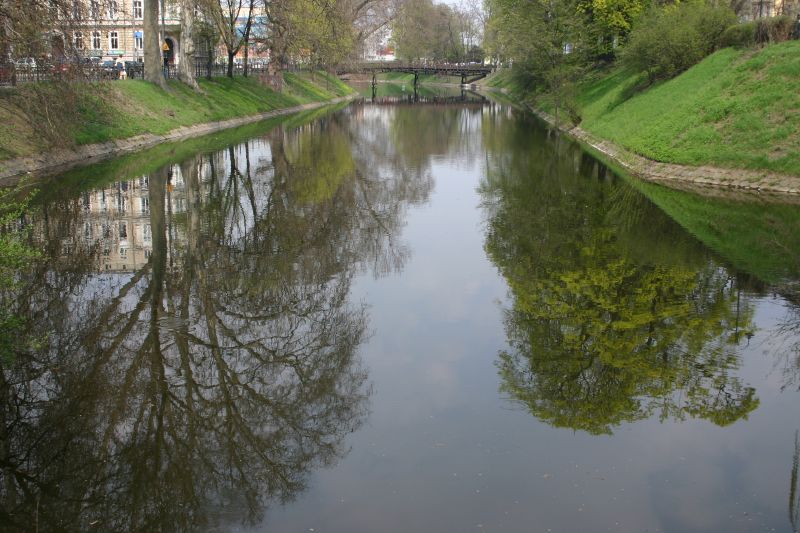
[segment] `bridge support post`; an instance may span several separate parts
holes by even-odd
[[[463,73],[461,75],[461,86],[466,85],[466,75],[467,74]]]
[[[419,77],[419,73],[415,71],[414,74],[414,88],[415,94],[417,90]]]

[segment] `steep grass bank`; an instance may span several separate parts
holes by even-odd
[[[320,102],[353,93],[352,89],[333,76],[321,72],[313,73],[285,73],[284,90],[280,94],[271,90],[252,78],[215,78],[211,80],[199,80],[202,92],[196,92],[176,81],[169,83],[170,91],[164,91],[153,85],[139,80],[88,84],[79,88],[76,110],[71,117],[60,117],[61,138],[55,144],[68,145],[83,145],[130,137],[144,133],[163,134],[179,127],[251,115],[312,102]],[[19,102],[31,88],[22,86],[17,92],[6,92],[0,96],[0,160],[27,156],[45,152],[54,146],[53,138],[41,135],[40,127]]]
[[[582,129],[638,154],[657,161],[696,166],[702,165],[772,171],[800,177],[800,41],[790,41],[755,50],[724,49],[712,55],[674,79],[645,88],[641,87],[642,77],[620,69],[596,73],[579,85],[576,96]],[[488,87],[507,88],[519,98],[524,98],[509,75],[501,73],[486,82]],[[538,98],[534,104],[547,108],[547,99]]]

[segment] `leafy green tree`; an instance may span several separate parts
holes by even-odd
[[[623,44],[631,31],[635,21],[646,9],[648,2],[641,0],[580,0],[577,4],[577,12],[585,16],[584,25],[585,30],[580,42],[582,52],[589,54],[588,60],[600,58],[608,61],[614,58],[613,52],[616,47]]]
[[[520,87],[529,94],[546,93],[553,96],[556,122],[561,109],[566,109],[575,120],[577,113],[571,99],[572,88],[583,67],[579,54],[575,54],[575,46],[581,36],[581,23],[576,14],[578,8],[575,0],[488,0],[487,5],[491,14],[489,23],[490,47],[494,54],[513,61],[513,73]]]

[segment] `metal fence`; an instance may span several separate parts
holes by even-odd
[[[97,65],[86,65],[68,64],[52,66],[22,67],[17,67],[11,64],[0,65],[0,86],[11,86],[19,84],[80,79],[92,81],[128,79],[143,79],[144,73],[144,66],[141,62],[132,67],[130,65],[124,71],[116,67],[104,67]],[[220,77],[228,75],[228,64],[210,63],[206,60],[197,60],[195,64],[195,76],[199,78],[208,77]],[[248,65],[247,74],[255,77],[267,73],[267,66],[261,63]],[[176,65],[162,66],[164,74],[167,79],[178,79],[178,69]],[[231,73],[235,76],[242,76],[246,74],[243,64],[236,63]]]
[[[85,66],[72,65],[66,66],[49,66],[16,68],[12,66],[0,66],[0,85],[11,86],[19,84],[43,82],[62,81],[80,79],[91,81],[116,80],[123,78],[132,79],[143,79],[143,67],[127,68],[123,76],[122,70],[115,67]]]

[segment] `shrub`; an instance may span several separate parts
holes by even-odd
[[[762,44],[782,42],[790,39],[794,30],[794,22],[789,16],[779,16],[771,18],[758,20],[755,32],[755,39],[756,43]]]
[[[629,67],[639,72],[646,72],[651,83],[659,78],[668,78],[676,75],[697,63],[716,49],[725,30],[736,22],[736,16],[730,8],[710,6],[700,2],[686,2],[675,5],[651,8],[640,20],[631,33],[628,43],[621,53],[621,59]]]
[[[746,22],[748,23],[736,24],[727,28],[722,35],[719,43],[720,47],[730,47],[745,48],[755,45],[756,29],[756,22]]]
[[[719,41],[720,47],[731,47],[744,48],[760,44],[764,44],[782,42],[791,39],[795,30],[795,23],[789,16],[779,16],[740,24],[736,24],[727,28],[723,33]]]

